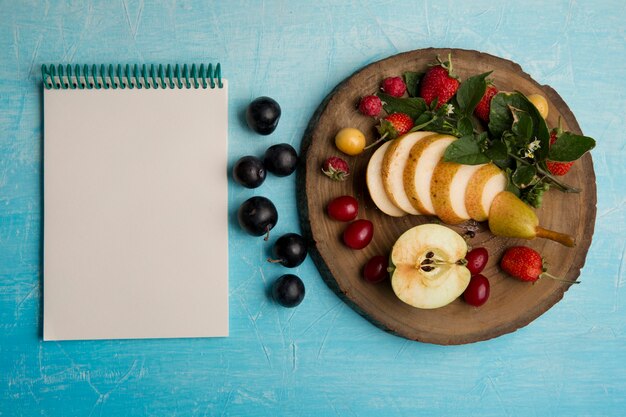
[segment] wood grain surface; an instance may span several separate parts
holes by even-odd
[[[467,222],[452,228],[462,234],[471,229],[476,229],[476,236],[468,242],[473,246],[489,248],[489,264],[483,273],[491,282],[491,297],[483,307],[475,308],[458,299],[447,306],[432,310],[417,309],[401,302],[393,293],[389,280],[374,286],[363,281],[361,271],[368,259],[375,255],[388,255],[394,242],[402,233],[415,225],[438,221],[435,217],[421,216],[390,217],[379,211],[370,199],[365,181],[367,163],[375,148],[355,157],[346,157],[352,172],[346,182],[330,181],[319,169],[327,157],[340,154],[334,145],[334,135],[342,127],[356,127],[365,133],[369,144],[377,137],[374,120],[361,115],[356,109],[360,97],[375,92],[384,77],[401,75],[405,71],[422,71],[439,56],[445,57],[451,52],[455,71],[462,78],[492,70],[492,78],[500,91],[522,91],[525,95],[539,93],[547,97],[549,104],[548,127],[555,127],[560,116],[565,129],[582,134],[576,119],[564,101],[551,87],[539,85],[515,63],[488,54],[470,50],[429,48],[400,54],[368,65],[338,85],[324,100],[311,120],[303,138],[301,154],[306,161],[298,173],[298,202],[303,231],[311,241],[313,260],[327,284],[356,311],[381,328],[408,339],[437,344],[464,344],[488,339],[512,332],[534,320],[561,299],[571,285],[544,278],[533,284],[523,283],[506,276],[496,265],[504,249],[517,244],[525,244],[539,251],[547,261],[551,274],[572,280],[578,277],[592,239],[596,212],[596,193],[595,176],[591,156],[587,154],[575,164],[564,181],[583,190],[577,194],[566,194],[552,189],[545,195],[543,206],[537,212],[542,227],[571,234],[578,240],[576,248],[568,248],[547,240],[537,239],[530,241],[493,237],[485,224]],[[352,250],[342,244],[340,236],[346,224],[329,219],[325,212],[326,203],[341,195],[354,195],[360,202],[359,218],[370,219],[374,224],[374,240],[364,250]]]

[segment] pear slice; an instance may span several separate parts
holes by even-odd
[[[410,214],[418,215],[422,213],[410,202],[405,190],[403,183],[403,174],[411,148],[425,138],[434,134],[431,132],[413,132],[395,139],[387,149],[383,158],[382,171],[382,176],[384,187],[388,197],[397,207]]]
[[[465,197],[470,180],[474,173],[480,169],[484,164],[478,165],[464,165],[452,162],[446,162],[442,160],[435,167],[431,181],[431,198],[436,214],[444,223],[451,224],[458,224],[471,218],[465,206]]]
[[[390,216],[399,217],[406,215],[407,213],[395,205],[388,197],[384,187],[382,176],[382,171],[383,159],[387,149],[396,140],[386,142],[375,151],[369,160],[366,172],[366,182],[371,197],[375,205],[384,213]]]
[[[403,177],[404,188],[413,207],[418,211],[424,214],[436,214],[432,201],[431,194],[431,181],[435,167],[440,161],[448,145],[453,142],[457,138],[447,135],[436,134],[425,138],[414,145],[410,150]]]
[[[475,220],[481,222],[487,220],[492,203],[497,194],[505,190],[507,185],[507,178],[503,171],[494,164],[491,163],[484,165],[473,174],[470,179],[465,194],[465,206],[470,217]]]
[[[412,306],[423,309],[432,309],[444,306],[452,302],[463,293],[469,283],[471,274],[463,263],[467,250],[467,245],[464,239],[456,232],[442,225],[430,224],[425,224],[411,228],[399,237],[392,249],[390,260],[391,279],[392,289],[399,299]]]

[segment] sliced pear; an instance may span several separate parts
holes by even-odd
[[[470,217],[475,220],[481,222],[487,220],[492,202],[497,195],[506,189],[507,183],[507,178],[503,171],[494,164],[490,163],[483,166],[474,173],[469,180],[465,195],[465,206]]]
[[[447,135],[436,134],[427,137],[418,142],[411,148],[403,175],[403,185],[407,196],[414,209],[424,214],[436,214],[432,201],[431,194],[431,181],[435,167],[440,161],[448,145],[457,138]]]
[[[458,224],[471,218],[465,206],[465,197],[469,182],[474,173],[480,169],[485,164],[477,165],[465,165],[441,160],[434,169],[431,181],[431,197],[435,213],[444,223],[451,224]]]
[[[374,152],[369,161],[366,172],[366,182],[371,197],[375,205],[384,213],[390,216],[399,217],[406,215],[407,213],[395,205],[388,197],[383,184],[382,173],[383,158],[384,158],[387,148],[396,140],[385,143]]]
[[[464,239],[456,232],[442,225],[430,224],[424,224],[410,229],[400,236],[392,248],[390,260],[392,273],[391,277],[392,289],[399,299],[414,307],[425,309],[432,309],[444,306],[452,302],[463,293],[469,283],[471,274],[467,268],[458,262],[464,259],[467,251],[467,245]]]
[[[407,213],[417,215],[422,213],[409,201],[403,183],[403,174],[411,148],[425,138],[433,135],[433,132],[413,132],[395,139],[387,149],[383,159],[381,174],[385,190],[389,199],[398,207]]]

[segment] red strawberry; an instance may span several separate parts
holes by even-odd
[[[383,80],[381,89],[386,93],[394,97],[399,97],[403,96],[407,88],[404,82],[401,77],[388,77]]]
[[[500,266],[502,270],[516,279],[527,282],[536,282],[539,278],[546,277],[560,281],[568,282],[572,284],[580,282],[576,281],[569,281],[554,277],[546,272],[547,268],[544,267],[541,255],[533,249],[525,246],[515,246],[507,249],[504,254],[500,262]]]
[[[414,125],[413,121],[410,116],[404,113],[394,113],[381,120],[380,124],[377,128],[379,133],[384,137],[388,139],[394,139],[399,136],[406,134]]]
[[[360,102],[359,106],[359,110],[363,115],[373,117],[378,117],[381,111],[382,107],[382,103],[380,98],[374,95],[369,95],[363,97]]]
[[[548,169],[551,174],[557,176],[562,176],[568,173],[574,161],[568,162],[561,162],[551,161],[547,160],[546,163]],[[559,127],[552,130],[550,134],[550,145],[554,144],[562,132],[560,125],[560,119],[559,122]]]
[[[448,61],[443,62],[437,57],[439,64],[432,67],[425,74],[420,83],[420,95],[429,106],[436,98],[438,102],[437,108],[441,107],[445,103],[446,103],[454,96],[458,89],[460,84],[459,80],[452,74],[452,63],[450,55],[448,55]]]
[[[322,172],[330,178],[334,180],[340,181],[344,181],[349,174],[350,170],[348,165],[346,161],[339,157],[328,157],[322,166]]]
[[[479,119],[486,123],[489,123],[490,105],[492,99],[498,92],[497,88],[493,84],[488,84],[485,93],[476,107],[474,113]]]

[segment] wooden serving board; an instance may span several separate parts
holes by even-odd
[[[576,248],[568,248],[551,241],[540,239],[530,241],[493,237],[486,225],[468,222],[452,228],[462,234],[472,227],[478,227],[475,237],[468,242],[475,247],[487,247],[490,256],[489,263],[483,273],[491,283],[491,295],[486,304],[478,308],[470,306],[459,299],[444,307],[432,310],[421,310],[403,303],[394,295],[389,280],[375,285],[366,283],[362,278],[362,268],[373,255],[388,255],[394,242],[403,232],[416,225],[438,221],[435,217],[421,216],[389,217],[378,210],[370,198],[365,181],[365,170],[374,148],[354,157],[342,155],[334,145],[334,135],[342,127],[356,127],[365,133],[369,144],[377,137],[374,120],[362,115],[356,110],[360,97],[376,92],[383,78],[400,75],[405,71],[423,71],[440,55],[443,59],[451,52],[455,71],[462,78],[492,70],[494,83],[502,91],[518,90],[526,94],[539,93],[545,96],[549,103],[548,127],[556,126],[558,117],[562,116],[564,129],[583,134],[574,116],[566,104],[552,88],[538,84],[515,63],[478,51],[430,48],[399,54],[364,67],[339,85],[327,96],[312,118],[302,141],[301,157],[305,162],[298,170],[298,204],[303,232],[310,242],[312,259],[328,285],[357,312],[377,326],[404,338],[436,344],[464,344],[488,339],[512,332],[534,320],[561,299],[571,285],[548,279],[541,279],[535,284],[523,283],[505,275],[497,266],[504,248],[518,244],[525,244],[539,251],[548,262],[550,273],[573,281],[578,277],[592,239],[596,212],[596,185],[591,155],[585,155],[564,178],[565,182],[582,189],[580,194],[566,194],[552,189],[545,195],[543,205],[537,212],[543,227],[572,234],[577,240]],[[364,250],[352,250],[342,244],[341,235],[347,224],[329,219],[325,210],[328,201],[342,195],[355,195],[360,205],[358,218],[370,219],[374,225],[374,239]],[[340,155],[348,161],[352,172],[346,182],[332,181],[321,173],[321,166],[326,157]]]

